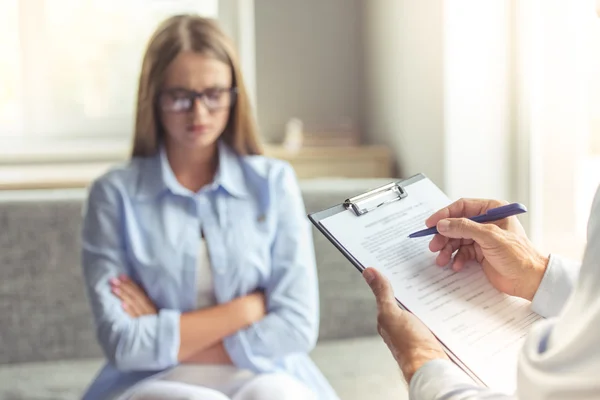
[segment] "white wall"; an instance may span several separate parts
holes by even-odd
[[[475,0],[327,0],[255,0],[257,90],[259,123],[266,140],[281,140],[284,125],[288,118],[297,116],[308,122],[326,121],[350,115],[362,127],[366,143],[387,144],[398,161],[399,175],[405,177],[423,171],[452,197],[492,197],[518,200],[513,182],[515,166],[511,154],[515,125],[512,105],[514,88],[512,35],[513,1],[491,0],[483,2]]]
[[[423,171],[453,198],[478,196],[512,199],[510,150],[512,145],[510,114],[511,78],[509,26],[511,19],[507,1],[448,0],[398,1],[370,0],[364,3],[367,111],[366,122],[371,141],[388,144],[397,156],[402,177]]]
[[[444,172],[447,193],[451,198],[466,197],[480,197],[508,199],[512,196],[511,180],[512,176],[511,149],[512,141],[510,104],[512,79],[511,74],[511,19],[510,0],[446,0],[444,18],[444,60],[445,162]]]
[[[308,126],[320,123],[331,124],[349,116],[359,128],[363,125],[362,101],[363,87],[362,69],[363,51],[361,44],[362,38],[361,0],[254,0],[258,113],[258,122],[265,139],[269,141],[278,141],[282,139],[285,123],[292,117],[300,117]]]
[[[255,7],[254,0],[228,0],[218,2],[218,17],[221,25],[225,31],[233,40],[239,54],[242,72],[244,76],[246,88],[253,105],[257,105],[256,92],[256,49],[255,26],[255,17],[254,13]]]
[[[444,126],[443,57],[443,11],[442,2],[438,0],[369,0],[363,2],[365,26],[365,90],[366,96],[365,113],[366,130],[370,142],[388,145],[396,156],[400,175],[404,177],[423,172],[439,185],[444,186],[445,146]]]

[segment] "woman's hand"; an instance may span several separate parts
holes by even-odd
[[[505,205],[509,203],[494,200],[462,199],[440,210],[431,216],[426,222],[427,227],[437,226],[439,233],[431,241],[429,247],[432,252],[439,252],[436,262],[441,266],[447,265],[455,252],[452,268],[458,272],[468,261],[475,260],[480,263],[486,276],[495,288],[510,295],[532,300],[541,282],[548,263],[548,258],[535,249],[517,218],[513,216],[493,223],[483,224],[476,223],[467,219],[484,213],[489,209]]]
[[[416,371],[429,360],[448,358],[440,344],[434,336],[424,324],[411,313],[403,310],[397,304],[391,285],[388,280],[373,268],[368,268],[363,272],[363,276],[371,288],[377,300],[378,314],[378,331],[393,355],[408,383]]]
[[[157,314],[157,308],[150,299],[142,288],[138,286],[135,282],[125,275],[121,275],[120,277],[111,279],[110,282],[112,293],[122,301],[122,306],[125,312],[133,318],[137,318],[146,315],[153,315]]]
[[[266,297],[262,291],[257,291],[252,293],[234,300],[242,303],[243,308],[244,312],[243,313],[248,325],[250,325],[259,321],[264,318],[267,314]]]

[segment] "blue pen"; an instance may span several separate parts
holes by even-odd
[[[519,203],[513,203],[508,205],[490,209],[484,214],[470,218],[469,219],[475,222],[482,223],[491,222],[527,212],[527,208],[523,205]],[[437,234],[437,227],[433,227],[413,233],[408,236],[410,238],[417,238]]]

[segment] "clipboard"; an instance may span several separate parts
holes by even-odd
[[[358,270],[361,274],[366,267],[362,266],[341,244],[324,226],[320,221],[345,211],[352,209],[356,216],[359,217],[369,212],[376,212],[377,209],[393,202],[399,201],[408,196],[405,187],[427,178],[424,174],[418,174],[404,180],[393,182],[348,199],[337,205],[321,211],[309,214],[308,217],[313,224]]]
[[[345,257],[361,274],[366,268],[329,232],[321,222],[325,219],[343,212],[351,210],[357,218],[369,213],[375,213],[381,208],[404,199],[409,195],[407,189],[410,185],[428,178],[421,173],[404,180],[396,181],[345,200],[339,204],[319,212],[308,214],[308,218],[312,223]],[[481,386],[488,387],[485,383],[479,379],[475,373],[467,366],[436,336],[436,338],[449,358],[472,379],[476,383]],[[397,297],[396,298],[399,307],[408,312],[411,312]]]

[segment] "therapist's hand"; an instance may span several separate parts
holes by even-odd
[[[458,272],[468,262],[474,260],[480,263],[488,279],[496,289],[510,295],[532,300],[541,282],[548,263],[548,257],[537,251],[528,238],[518,219],[513,216],[493,223],[481,224],[466,219],[484,213],[489,209],[505,205],[509,203],[493,200],[471,199],[461,199],[432,215],[426,222],[427,227],[437,226],[440,234],[435,236],[430,243],[430,250],[439,253],[436,261],[438,265],[445,266],[450,262],[454,253],[452,268]]]
[[[401,309],[396,302],[391,284],[383,275],[373,268],[367,268],[363,273],[364,278],[371,288],[377,300],[378,314],[378,331],[393,355],[408,383],[416,371],[427,362],[436,359],[448,359],[441,346],[434,336],[424,324],[412,314]]]

